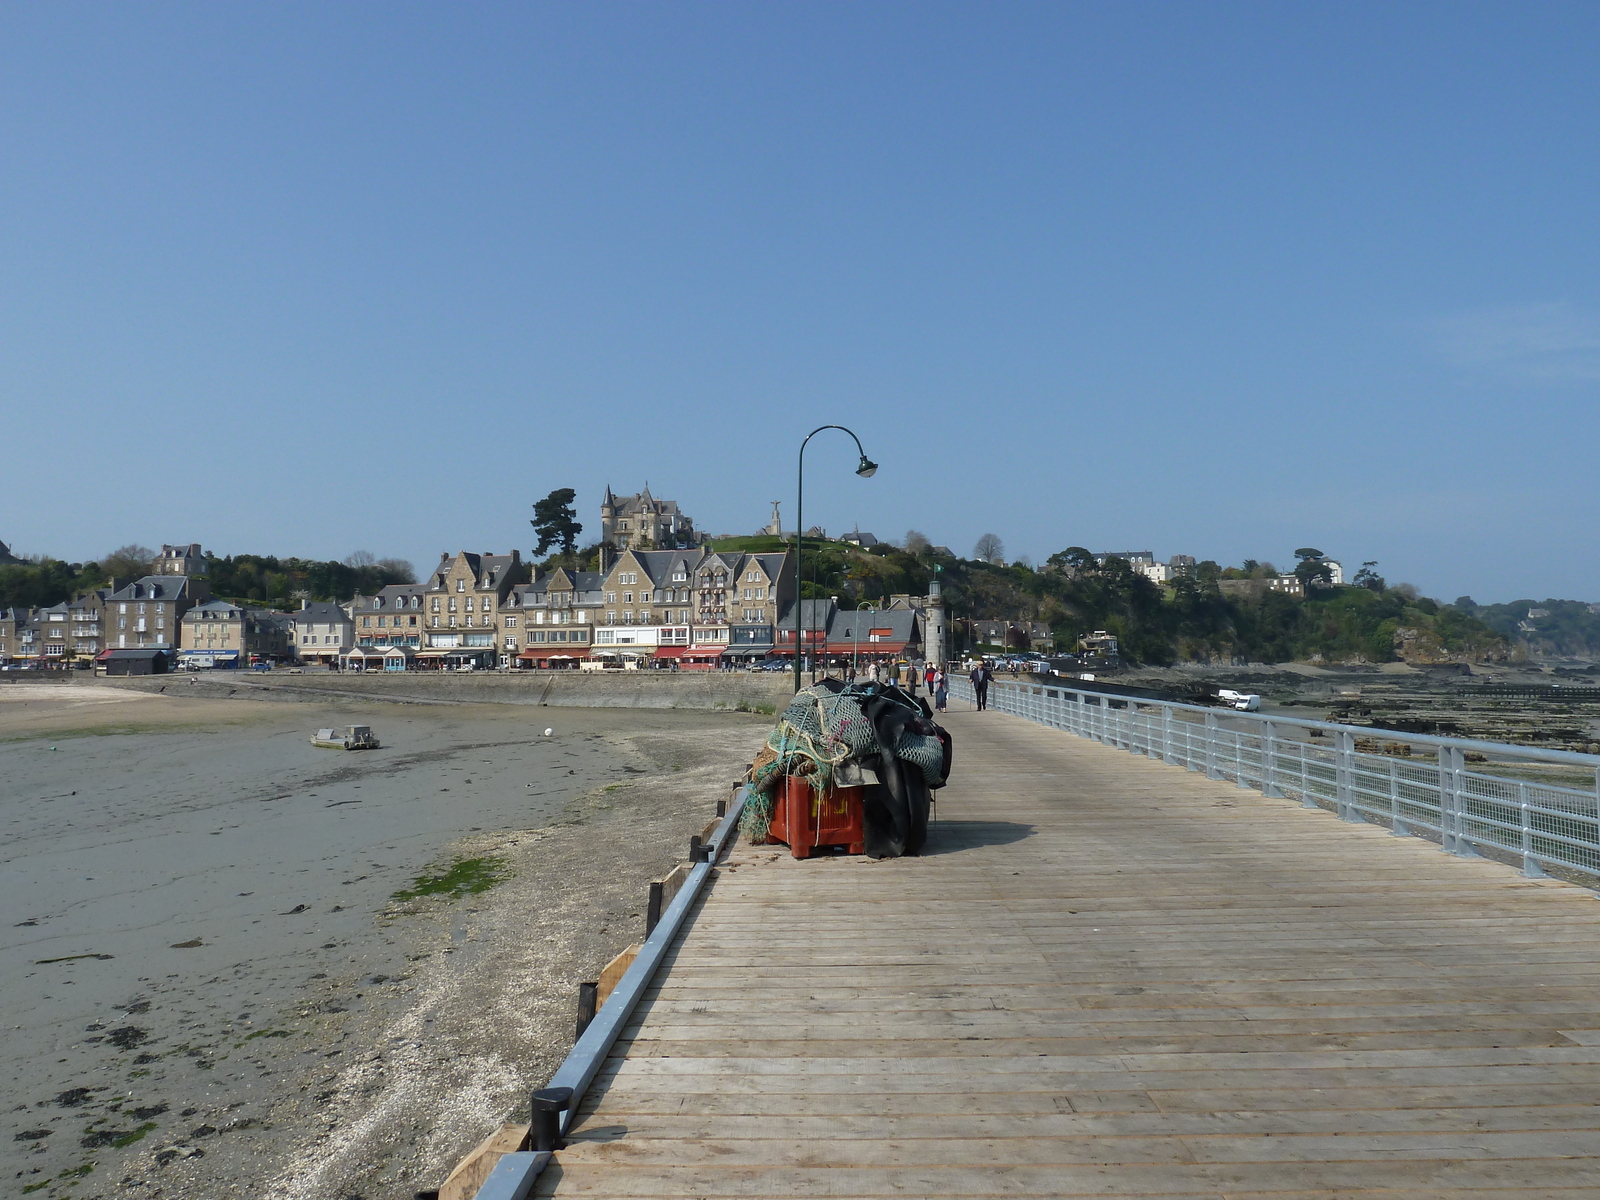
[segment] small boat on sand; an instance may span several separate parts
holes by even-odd
[[[350,750],[379,748],[380,743],[368,726],[351,725],[342,729],[328,728],[319,729],[310,739],[312,745],[317,747]]]

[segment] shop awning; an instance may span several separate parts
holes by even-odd
[[[831,655],[848,655],[854,653],[869,655],[903,654],[909,644],[905,641],[885,641],[856,643],[852,641],[828,643],[825,652]]]
[[[576,650],[562,649],[551,651],[529,647],[518,654],[518,659],[531,661],[578,660],[588,658],[590,653],[586,650]]]

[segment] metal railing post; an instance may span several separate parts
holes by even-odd
[[[1460,772],[1464,769],[1464,753],[1454,746],[1441,746],[1439,750],[1441,803],[1441,849],[1460,857],[1476,857],[1476,850],[1466,829],[1465,814],[1462,809]],[[1448,818],[1444,815],[1447,808]]]
[[[1271,798],[1283,798],[1284,793],[1277,781],[1276,763],[1277,741],[1275,724],[1269,720],[1263,720],[1262,725],[1261,751],[1262,755],[1262,791],[1264,796]]]
[[[1336,778],[1337,811],[1341,821],[1360,822],[1364,819],[1354,805],[1353,768],[1354,764],[1354,733],[1340,731],[1337,740]]]
[[[1411,832],[1409,825],[1402,816],[1400,807],[1399,778],[1398,764],[1391,760],[1389,767],[1390,784],[1391,832],[1397,836],[1410,836]]]
[[[1531,878],[1540,878],[1546,875],[1542,865],[1534,855],[1530,814],[1529,785],[1525,782],[1518,782],[1518,799],[1519,803],[1522,864],[1524,876]]]
[[[1170,765],[1174,765],[1174,759],[1172,737],[1173,711],[1170,705],[1162,705],[1162,729],[1163,761]]]
[[[1208,711],[1204,716],[1205,734],[1205,766],[1207,779],[1217,780],[1223,778],[1217,765],[1216,740],[1218,725],[1215,713]]]

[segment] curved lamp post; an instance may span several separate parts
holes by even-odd
[[[837,429],[849,434],[857,446],[859,459],[856,475],[868,479],[878,470],[878,465],[867,458],[858,437],[848,428],[838,425],[825,425],[819,427],[806,436],[800,447],[797,472],[796,543],[795,659],[794,668],[794,685],[796,693],[801,689],[802,661],[804,629],[802,584],[803,580],[803,470],[805,449],[812,437],[826,429]]]
[[[852,622],[854,641],[851,672],[853,681],[858,669],[859,643],[859,615],[863,608],[870,612],[877,612],[875,604],[869,601],[862,600],[857,602],[855,609],[855,615]]]

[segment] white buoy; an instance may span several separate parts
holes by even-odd
[[[553,728],[546,728],[544,731],[544,736],[548,737],[553,735]]]

